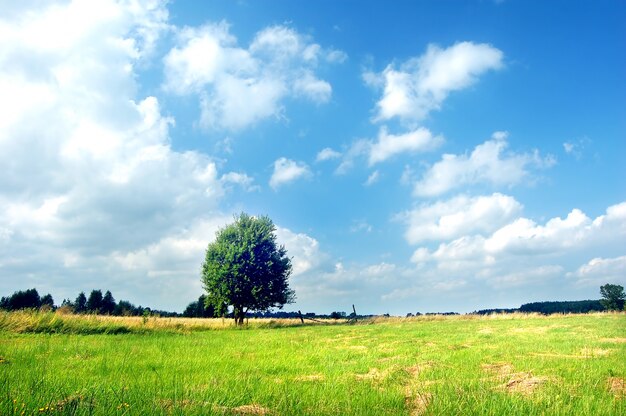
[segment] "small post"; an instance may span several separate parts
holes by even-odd
[[[298,310],[298,315],[300,319],[302,324],[304,324],[304,321],[303,316],[300,310]]]

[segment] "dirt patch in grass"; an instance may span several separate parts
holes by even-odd
[[[626,397],[626,382],[624,378],[614,377],[610,377],[607,381],[608,387],[610,392],[614,394],[616,398],[622,398]]]

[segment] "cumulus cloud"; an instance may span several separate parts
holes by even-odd
[[[164,59],[165,69],[165,89],[176,94],[196,94],[200,99],[201,116],[200,124],[207,128],[219,128],[233,130],[240,130],[269,117],[279,118],[283,116],[283,100],[288,97],[302,97],[316,103],[326,103],[332,96],[332,87],[328,82],[318,78],[314,72],[321,60],[332,63],[341,61],[342,52],[335,50],[326,50],[305,36],[286,26],[272,26],[259,31],[247,48],[239,46],[227,23],[221,22],[193,28],[187,27],[179,31],[177,45],[171,49]]]
[[[66,297],[75,297],[78,290],[109,289],[118,297],[133,300],[139,298],[153,306],[180,310],[188,300],[196,297],[199,290],[198,255],[206,244],[217,225],[224,216],[220,205],[231,187],[254,188],[252,179],[242,172],[221,172],[210,156],[196,151],[175,151],[171,145],[170,129],[175,120],[163,114],[157,97],[137,97],[136,71],[154,51],[155,42],[168,28],[167,11],[161,1],[116,2],[112,1],[86,2],[77,1],[33,7],[29,2],[15,6],[10,19],[0,17],[0,145],[0,246],[0,290],[4,293],[33,286]]]
[[[568,273],[567,276],[574,279],[580,286],[600,286],[608,283],[626,285],[626,256],[611,258],[593,258],[587,263],[582,265],[574,272]]]
[[[429,204],[423,204],[417,208],[399,215],[409,226],[404,236],[411,245],[427,241],[435,241],[450,240],[469,233],[490,233],[507,223],[521,213],[522,205],[512,197],[498,193],[486,196],[469,197],[462,195],[447,200]]]
[[[330,256],[321,250],[319,242],[314,238],[304,233],[297,233],[283,227],[277,227],[276,233],[278,242],[285,246],[292,261],[292,278],[297,280],[300,276],[329,267]]]
[[[423,152],[433,150],[442,144],[444,140],[442,136],[435,136],[427,129],[422,127],[406,133],[398,135],[389,134],[386,127],[382,126],[379,132],[377,140],[371,144],[368,158],[370,166],[388,159],[400,153],[410,153]]]
[[[330,148],[324,148],[317,154],[316,158],[316,162],[326,161],[329,160],[336,159],[341,157],[341,153]]]
[[[311,176],[311,172],[308,166],[302,162],[297,162],[283,157],[278,159],[274,163],[274,170],[269,182],[270,186],[275,190],[281,186],[299,179]]]
[[[527,218],[520,217],[498,229],[489,235],[471,234],[464,235],[450,242],[441,243],[434,251],[422,246],[414,252],[412,260],[416,263],[434,262],[438,268],[456,269],[469,268],[487,268],[512,261],[517,262],[517,266],[528,264],[548,258],[566,257],[585,249],[610,246],[619,247],[626,243],[626,202],[608,207],[605,214],[592,220],[578,209],[574,209],[564,218],[557,217],[549,220],[542,226]]]
[[[333,158],[337,158],[341,157],[341,162],[336,170],[336,174],[344,174],[352,168],[357,160],[366,158],[369,166],[381,163],[400,154],[410,154],[421,153],[431,151],[437,148],[445,141],[441,135],[435,136],[427,129],[422,127],[400,134],[390,134],[386,126],[382,126],[379,130],[377,139],[359,139],[353,142],[343,154],[337,153],[332,154]]]
[[[414,194],[418,196],[429,197],[440,195],[461,186],[482,183],[486,183],[496,186],[514,186],[530,176],[529,167],[546,168],[551,166],[556,162],[552,156],[541,157],[537,151],[530,153],[503,153],[508,145],[506,132],[495,132],[491,139],[475,147],[471,154],[444,154],[441,160],[428,169],[423,176],[415,185]]]
[[[487,71],[500,69],[503,65],[503,53],[489,44],[478,44],[471,42],[459,42],[445,49],[433,44],[429,45],[425,53],[419,57],[412,58],[397,67],[391,63],[380,73],[367,72],[363,77],[368,84],[383,89],[383,96],[377,103],[377,112],[374,121],[384,121],[396,117],[406,121],[418,121],[423,119],[433,110],[437,110],[450,92],[465,88],[475,83],[478,77]]]

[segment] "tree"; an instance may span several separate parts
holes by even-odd
[[[208,245],[204,262],[202,266],[202,281],[207,294],[206,304],[214,307],[215,311],[223,316],[227,307],[232,307],[235,322],[241,326],[248,311],[265,311],[274,307],[282,308],[286,303],[293,303],[295,296],[287,282],[292,270],[291,262],[284,246],[277,246],[274,223],[267,216],[256,218],[242,212],[234,223],[219,230],[216,234],[216,240]]]
[[[103,298],[101,290],[92,290],[89,297],[87,301],[86,308],[89,313],[93,313],[98,314],[102,306],[102,300]]]
[[[74,302],[74,312],[78,314],[85,313],[87,310],[87,300],[84,292],[80,292]]]
[[[50,310],[54,309],[54,302],[53,298],[51,294],[47,294],[41,298],[41,308],[47,309]]]
[[[202,294],[197,300],[190,303],[183,312],[183,316],[188,317],[192,317],[209,318],[215,316],[215,311],[214,307],[206,302],[207,296]]]
[[[119,316],[131,316],[138,315],[137,307],[130,302],[125,300],[120,300],[116,305],[114,309],[114,315]]]
[[[600,287],[600,292],[603,299],[599,300],[607,310],[616,310],[620,311],[624,309],[624,305],[626,297],[624,289],[621,285],[610,284],[606,284]]]
[[[18,291],[14,292],[11,296],[2,299],[2,308],[8,310],[16,310],[28,308],[37,308],[41,307],[41,299],[36,289],[34,288],[23,291]]]
[[[113,314],[116,305],[115,300],[112,295],[110,291],[107,290],[102,300],[100,310],[101,313],[110,315]]]

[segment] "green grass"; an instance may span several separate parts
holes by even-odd
[[[267,321],[250,321],[253,328],[238,330],[216,319],[201,325],[196,320],[155,320],[151,322],[105,319],[10,314],[0,317],[0,415],[80,414],[112,415],[191,414],[239,415],[254,414],[291,415],[519,415],[626,415],[626,314],[592,314],[594,315],[465,317],[375,320],[355,325],[294,326],[294,322],[275,322],[267,329]],[[47,321],[47,329],[30,321]],[[50,324],[55,318],[67,323]]]

